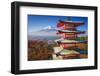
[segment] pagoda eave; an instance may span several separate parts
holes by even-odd
[[[84,31],[66,31],[58,30],[57,34],[68,33],[80,34],[84,33],[83,34],[86,32]]]
[[[76,50],[64,50],[59,54],[62,55],[70,55],[75,54],[79,54],[81,53],[74,51]]]
[[[57,41],[59,45],[60,44],[76,44],[81,42],[65,42]]]
[[[65,43],[80,43],[80,41],[73,40],[69,40],[57,39],[59,40],[55,40],[55,42],[67,44]]]
[[[75,41],[69,42],[65,41],[67,42],[59,41],[55,41],[59,44],[72,44],[83,43],[87,43],[87,41]]]
[[[77,26],[84,25],[84,22],[80,22],[68,21],[61,21],[60,19],[60,23],[68,24],[72,24],[77,27]]]

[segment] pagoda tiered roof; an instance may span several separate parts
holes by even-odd
[[[79,58],[80,54],[80,53],[74,50],[63,49],[61,48],[63,47],[54,47],[53,50],[54,48],[55,55],[59,53],[59,56],[53,56],[54,59],[66,59],[75,58],[75,57]],[[59,51],[60,48],[62,49],[60,50]],[[57,52],[57,50],[58,50],[58,51]]]
[[[79,52],[77,52],[74,50],[63,49],[62,47],[54,47],[53,50],[54,48],[54,53],[60,53],[60,55],[64,55],[73,54],[79,54]]]
[[[67,44],[70,43],[80,43],[80,41],[73,40],[63,39],[58,39],[54,41],[57,42],[66,44],[67,42]]]
[[[80,41],[74,40],[62,39],[58,39],[54,41],[56,42],[65,44],[69,44],[82,43],[86,43],[88,41]]]
[[[70,33],[81,34],[86,32],[84,31],[77,31],[79,30],[75,31],[65,30],[58,30],[58,34],[65,33]]]
[[[64,55],[75,54],[80,54],[80,53],[74,50],[72,50],[62,49],[64,50],[60,52],[60,55]]]
[[[59,24],[58,22],[57,27],[60,27],[64,25],[64,24],[72,24],[76,27],[82,25],[84,25],[84,22],[80,21],[75,22],[77,21],[65,21],[59,20]],[[69,26],[71,25],[67,25]]]

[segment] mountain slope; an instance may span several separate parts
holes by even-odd
[[[53,28],[48,28],[50,29],[47,28],[45,29],[44,29],[34,32],[29,33],[29,37],[28,35],[29,39],[41,39],[50,40],[54,40],[58,38],[59,36],[56,34],[57,30]]]

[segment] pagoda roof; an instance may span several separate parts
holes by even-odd
[[[56,42],[65,43],[63,44],[68,43],[70,43],[68,44],[73,43],[80,43],[80,41],[73,40],[63,39],[58,39],[54,41]]]
[[[82,43],[87,43],[87,41],[78,41],[74,40],[62,39],[58,39],[54,41],[60,43],[65,44],[69,44]]]
[[[53,47],[55,53],[60,53],[60,55],[64,55],[73,54],[78,54],[80,53],[74,50],[63,49],[63,47]]]
[[[60,20],[60,22],[66,23],[69,24],[81,25],[85,23],[81,21],[64,21]]]
[[[80,53],[74,50],[70,50],[64,49],[60,52],[60,55],[64,55],[75,54],[80,54]]]
[[[59,27],[63,26],[63,24],[73,24],[75,27],[85,24],[84,22],[80,21],[65,21],[59,20],[59,22],[57,26]],[[61,22],[62,24],[60,24]]]
[[[76,31],[64,30],[58,30],[59,33],[74,33],[78,34],[85,33],[85,31]]]

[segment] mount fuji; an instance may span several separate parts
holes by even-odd
[[[46,40],[54,40],[59,38],[59,36],[55,33],[57,33],[57,29],[50,26],[46,26],[48,27],[45,27],[42,29],[38,31],[32,32],[30,32],[28,36],[29,40],[35,39]]]

